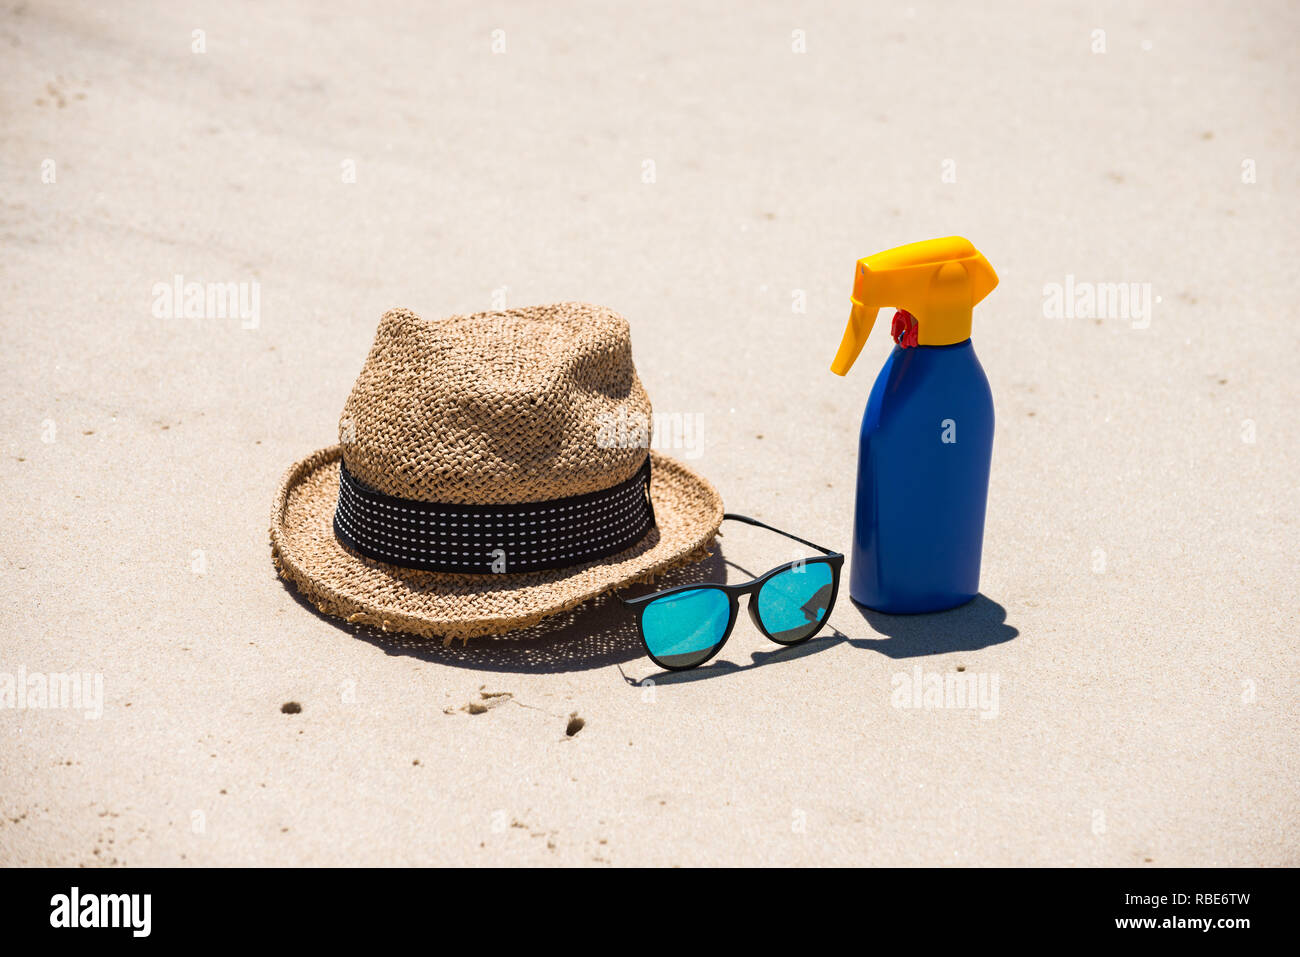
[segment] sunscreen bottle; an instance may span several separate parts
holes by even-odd
[[[989,384],[971,343],[972,310],[998,283],[997,275],[968,240],[950,236],[897,247],[857,261],[851,317],[830,370],[843,377],[859,355],[881,308],[895,307],[891,333],[896,345],[873,384],[861,425],[855,514],[850,566],[851,599],[871,609],[894,614],[941,611],[965,603],[977,595],[994,426],[994,410]]]

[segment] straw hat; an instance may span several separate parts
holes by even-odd
[[[381,320],[369,355],[342,412],[339,445],[319,450],[289,468],[276,495],[270,532],[275,567],[323,612],[356,623],[451,640],[520,629],[615,588],[706,557],[724,510],[713,486],[686,466],[648,448],[651,405],[633,366],[628,323],[612,310],[584,303],[563,303],[427,321],[404,309],[390,310]]]

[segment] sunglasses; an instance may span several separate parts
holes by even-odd
[[[823,627],[835,603],[844,555],[746,516],[727,512],[723,518],[772,531],[821,552],[824,557],[803,558],[779,566],[744,584],[684,585],[640,597],[618,600],[638,613],[638,628],[647,653],[656,664],[668,670],[684,670],[704,664],[719,652],[732,632],[737,616],[740,596],[749,595],[748,609],[751,620],[768,639],[783,645],[797,645],[810,639]]]

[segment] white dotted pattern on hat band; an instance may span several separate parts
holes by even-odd
[[[498,542],[503,538],[549,539],[558,542],[585,537],[587,528],[612,526],[628,515],[639,510],[645,499],[644,488],[637,487],[621,493],[618,499],[592,511],[587,521],[550,523],[536,529],[503,532],[475,531],[443,533],[458,538],[476,538],[483,537],[492,542]],[[439,540],[424,530],[392,522],[388,517],[369,512],[365,501],[358,499],[349,491],[339,497],[340,507],[347,509],[350,517],[376,534],[399,541],[433,539],[438,544],[449,546],[480,546],[481,542]],[[505,543],[511,545],[530,544],[522,541]],[[384,532],[394,532],[399,534],[389,536]]]
[[[490,567],[495,559],[491,554],[466,553],[457,551],[419,548],[411,549],[368,541],[366,535],[360,534],[344,515],[336,513],[336,518],[347,534],[368,551],[398,561],[428,561],[424,556],[437,554],[457,557],[457,565],[481,565]],[[623,536],[628,536],[626,543],[616,550],[610,547],[620,542],[620,538],[612,538],[592,548],[559,554],[552,550],[535,559],[521,559],[513,556],[535,554],[535,551],[512,552],[505,549],[508,567],[527,566],[558,560],[578,559],[596,552],[611,554],[630,546],[643,537],[644,533],[631,537],[629,532],[624,532]],[[641,523],[634,520],[626,523],[621,527],[635,527]],[[647,524],[645,531],[651,529]]]
[[[599,552],[603,555],[614,554],[632,545],[642,537],[644,533],[635,537],[631,537],[620,548],[614,549],[610,547],[619,541],[615,540],[587,549],[554,555],[549,558],[527,559],[514,558],[510,552],[506,552],[507,567],[513,569],[558,560],[571,560],[575,563],[585,556]],[[390,559],[397,563],[408,561],[428,561],[420,555],[434,554],[434,550],[418,549],[419,554],[395,547],[385,547],[371,543],[363,543],[363,547],[377,556]],[[490,568],[495,559],[491,554],[484,556],[477,556],[477,560],[463,560],[455,563],[459,566],[473,566],[480,565]],[[355,539],[357,536],[345,520],[339,519],[345,530]]]
[[[624,512],[644,498],[644,485],[637,485],[624,490],[616,496],[584,514],[586,521],[576,522],[564,518],[518,523],[529,527],[516,529],[505,523],[463,523],[463,527],[472,530],[460,532],[443,532],[445,536],[468,538],[483,537],[493,539],[503,537],[551,537],[569,530],[567,537],[578,537],[581,529],[606,523],[608,519],[603,517],[614,511]],[[339,497],[364,517],[409,537],[425,536],[429,534],[422,526],[428,525],[448,527],[448,523],[427,523],[423,521],[376,514],[370,511],[371,506],[381,505],[357,495],[353,489],[343,486],[346,491]],[[467,542],[458,542],[449,544],[478,544]],[[508,531],[492,531],[509,527]]]
[[[411,536],[394,535],[388,533],[402,530],[360,513],[340,498],[339,511],[345,520],[345,528],[351,536],[367,548],[373,542],[375,546],[414,552],[472,558],[480,557],[484,551],[499,548],[516,555],[535,555],[560,557],[560,553],[577,539],[586,539],[586,535],[567,536],[565,541],[560,542],[540,536],[528,541],[514,542],[491,540],[484,542],[441,542],[419,539],[423,544],[437,545],[464,546],[470,550],[455,548],[421,548]],[[636,524],[643,523],[649,514],[643,499],[639,508],[636,503],[621,514],[602,523],[605,533],[599,536],[600,540],[613,541]],[[546,544],[556,546],[549,549],[528,548],[524,546]],[[381,537],[385,542],[372,541]]]
[[[559,562],[572,563],[594,553],[613,554],[635,543],[651,528],[647,476],[615,494],[612,498],[588,502],[582,516],[565,514],[584,506],[579,504],[548,509],[534,509],[518,514],[555,516],[520,523],[463,521],[450,523],[407,518],[404,514],[434,514],[418,509],[408,509],[365,498],[345,476],[341,482],[336,517],[342,530],[362,549],[397,562],[491,567],[496,549],[505,552],[508,567],[517,568]],[[582,541],[594,541],[592,548],[572,548]],[[464,532],[433,531],[452,527],[472,529]],[[600,534],[594,537],[584,529],[599,525]],[[385,514],[373,511],[374,506],[387,510]],[[520,530],[510,527],[515,524],[528,526]],[[455,513],[436,513],[444,517]]]
[[[557,541],[552,537],[535,534],[528,541],[508,542],[500,538],[490,538],[485,542],[453,541],[438,541],[426,536],[413,536],[403,529],[367,514],[353,503],[340,498],[339,508],[350,522],[366,537],[374,536],[385,538],[398,544],[422,544],[446,546],[445,554],[474,555],[483,547],[509,547],[517,549],[547,541],[559,547],[564,547],[564,541]],[[637,502],[631,502],[598,523],[609,532],[600,537],[611,537],[615,529],[623,527],[629,522],[646,517],[646,504],[643,498]],[[563,535],[564,540],[576,540],[589,536],[585,533]]]

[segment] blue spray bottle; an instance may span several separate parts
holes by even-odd
[[[861,427],[855,516],[850,569],[851,599],[871,609],[894,614],[941,611],[967,602],[977,595],[994,426],[994,410],[989,384],[970,341],[972,310],[999,282],[993,269],[969,241],[957,236],[900,246],[858,261],[850,321],[830,370],[843,377],[859,354],[881,308],[896,307],[892,331],[896,344],[871,390]]]

